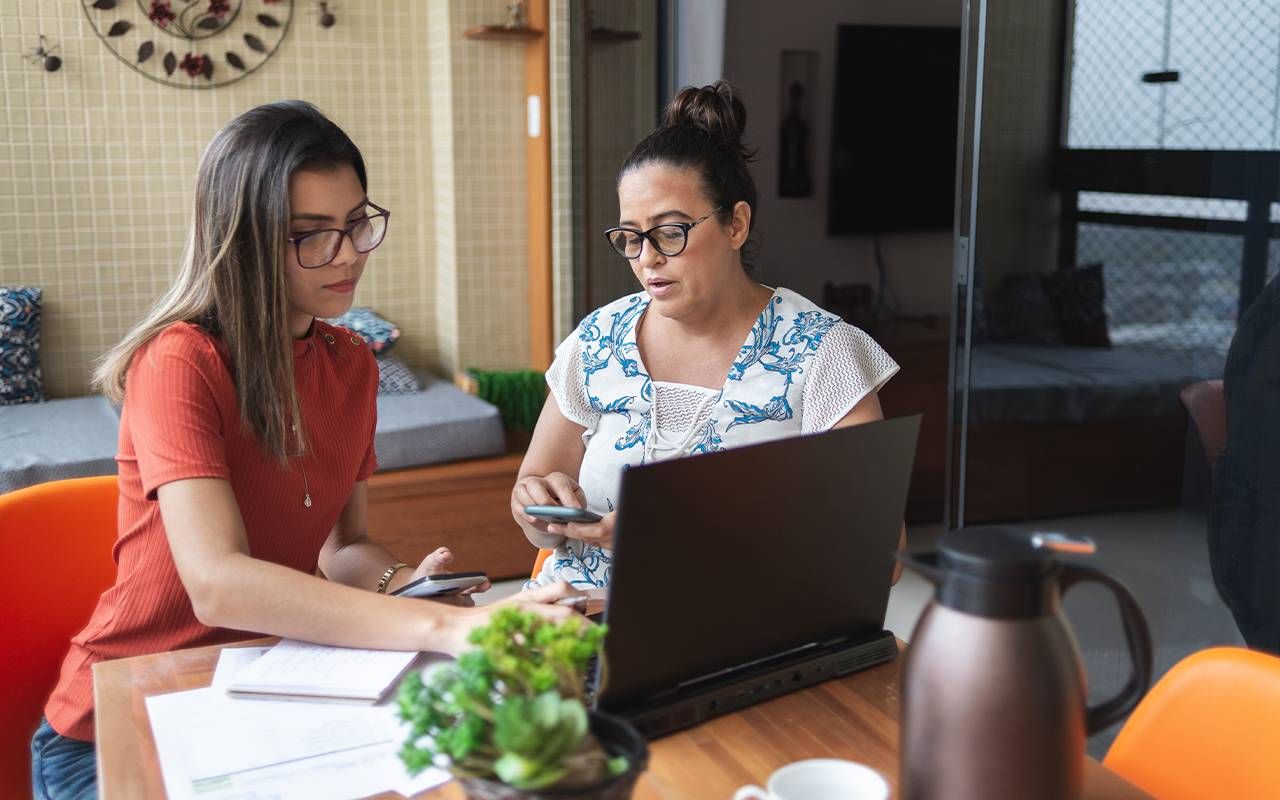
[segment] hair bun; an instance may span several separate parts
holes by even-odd
[[[745,107],[731,84],[723,80],[719,80],[712,84],[700,88],[691,86],[681,89],[665,109],[662,120],[662,127],[667,128],[691,126],[704,130],[716,138],[731,146],[742,149],[741,140],[746,127],[747,115]]]

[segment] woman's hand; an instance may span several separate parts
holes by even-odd
[[[389,593],[400,586],[429,575],[444,574],[450,572],[449,566],[455,558],[448,547],[440,547],[425,557],[408,579],[402,583],[393,582],[394,588],[388,588]],[[486,579],[482,584],[462,590],[455,594],[436,597],[430,599],[459,606],[470,607],[475,605],[474,600],[470,595],[487,591],[491,588],[491,583]]]
[[[467,638],[472,630],[486,624],[494,612],[505,607],[516,606],[522,610],[532,612],[552,622],[561,622],[580,615],[572,606],[558,603],[566,598],[586,597],[584,593],[563,580],[553,584],[526,590],[496,603],[462,610],[455,615],[441,637],[433,641],[432,650],[438,647],[455,656],[469,647]]]
[[[549,533],[548,523],[525,514],[523,508],[528,505],[542,505],[561,506],[573,508],[585,508],[586,502],[585,494],[578,482],[564,472],[553,472],[545,476],[527,476],[519,480],[513,488],[511,501],[513,517],[544,535]]]
[[[613,543],[613,534],[616,515],[616,511],[611,511],[603,516],[599,522],[593,523],[554,523],[547,526],[548,533],[555,535],[560,535],[592,544],[608,549],[612,549]]]

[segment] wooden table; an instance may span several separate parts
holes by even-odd
[[[896,788],[898,740],[900,658],[893,662],[774,699],[650,743],[650,762],[636,789],[635,800],[699,800],[730,797],[739,786],[748,783],[763,784],[771,772],[786,763],[807,758],[832,757],[860,761],[882,772]],[[221,647],[213,646],[100,663],[93,667],[100,798],[106,800],[164,797],[163,784],[144,702],[146,696],[209,686]],[[1092,759],[1086,759],[1086,798],[1093,800],[1124,800],[1149,797]],[[432,800],[456,800],[464,796],[452,782],[419,797]],[[239,643],[257,646],[275,641],[270,639]]]

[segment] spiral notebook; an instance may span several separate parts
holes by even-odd
[[[229,694],[239,697],[368,703],[377,703],[418,657],[419,652],[372,650],[326,646],[291,640],[282,640],[259,658],[238,672],[226,689]]]

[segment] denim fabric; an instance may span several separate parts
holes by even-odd
[[[96,774],[96,755],[94,743],[69,738],[58,734],[43,717],[31,743],[32,761],[32,787],[34,800],[93,800],[97,797]]]

